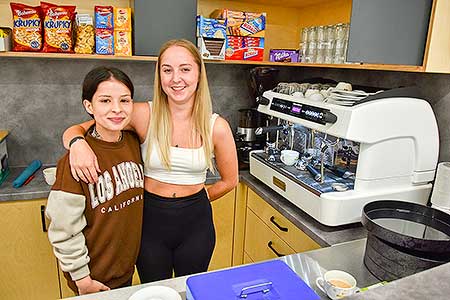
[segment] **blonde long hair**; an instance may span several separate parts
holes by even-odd
[[[157,145],[158,153],[163,165],[170,170],[170,148],[172,137],[172,120],[169,108],[167,94],[163,91],[160,80],[160,68],[161,58],[167,49],[173,46],[179,46],[185,48],[190,52],[198,66],[200,71],[195,99],[191,117],[193,121],[193,125],[191,137],[197,134],[200,136],[203,146],[205,158],[209,169],[214,172],[212,160],[213,153],[212,130],[210,123],[212,114],[212,104],[206,74],[206,69],[200,54],[196,46],[188,40],[180,39],[175,39],[167,42],[161,47],[155,69],[154,90],[152,105],[151,119],[147,135],[149,147],[147,147],[146,164],[150,163],[151,153],[152,149],[151,145],[155,143]]]

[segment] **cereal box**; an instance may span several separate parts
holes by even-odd
[[[95,32],[95,49],[96,49],[95,53],[98,54],[109,55],[113,55],[114,53],[114,32],[113,30],[103,29],[96,29]]]
[[[273,62],[298,62],[299,55],[299,51],[298,50],[286,49],[271,49],[269,53],[269,60]]]
[[[112,6],[95,6],[94,10],[95,12],[95,28],[104,29],[114,29],[114,20],[113,16],[114,10]]]
[[[40,51],[42,44],[42,25],[40,17],[41,15],[41,10],[40,6],[36,6],[36,7],[18,3],[10,3],[13,17],[13,51]]]
[[[126,31],[114,30],[114,55],[119,56],[131,56],[132,54],[132,42],[131,31]]]
[[[129,31],[133,30],[132,29],[131,20],[131,8],[116,8],[115,6],[114,11],[114,30]]]
[[[265,12],[259,13],[239,11],[234,11],[226,9],[216,10],[209,16],[213,18],[226,19],[226,29],[227,35],[243,36],[265,37],[266,14]]]

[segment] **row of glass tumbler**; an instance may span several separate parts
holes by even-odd
[[[320,26],[304,27],[302,30],[302,35],[300,45],[301,62],[314,63],[341,64],[345,62],[346,56],[349,32],[349,24],[345,23]]]

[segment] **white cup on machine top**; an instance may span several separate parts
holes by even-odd
[[[280,160],[286,165],[290,166],[295,164],[299,157],[299,152],[294,150],[282,150],[281,153]]]
[[[326,294],[332,299],[340,299],[346,296],[354,294],[358,289],[356,286],[356,280],[353,276],[346,272],[338,270],[331,270],[326,272],[323,276],[316,279],[316,284],[320,290]]]

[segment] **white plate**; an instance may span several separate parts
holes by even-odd
[[[174,289],[164,286],[150,286],[141,289],[136,292],[132,295],[130,297],[128,300],[182,300],[181,296]]]

